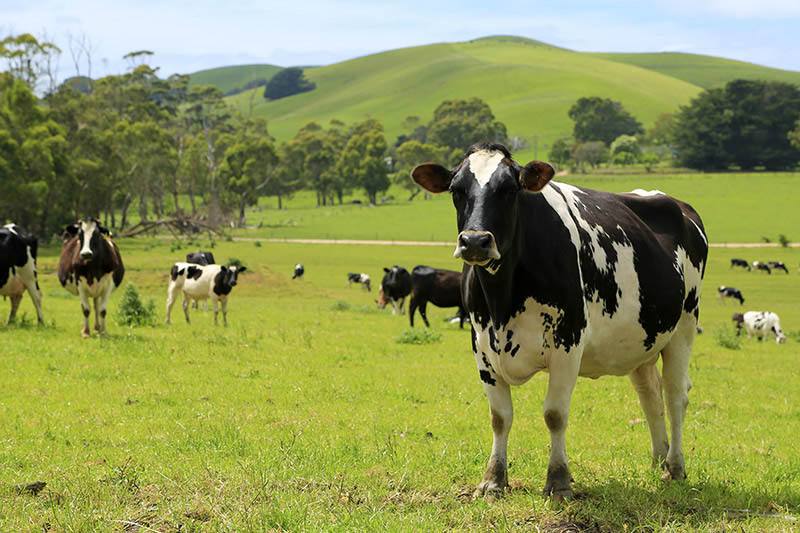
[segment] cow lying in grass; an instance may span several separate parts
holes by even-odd
[[[247,269],[243,266],[239,267],[233,266],[229,267],[215,264],[203,266],[183,262],[179,262],[174,264],[171,270],[167,296],[166,311],[166,323],[171,324],[171,310],[179,293],[183,292],[183,309],[187,323],[190,323],[189,310],[189,302],[211,299],[214,315],[214,324],[218,324],[218,313],[221,306],[224,326],[227,326],[227,307],[228,297],[232,290],[237,285],[238,275]]]
[[[732,319],[737,329],[737,335],[741,334],[742,329],[745,330],[748,338],[756,337],[760,341],[770,335],[775,335],[776,343],[781,344],[785,342],[786,338],[781,329],[779,316],[772,312],[750,311],[743,314],[739,313],[734,313]]]

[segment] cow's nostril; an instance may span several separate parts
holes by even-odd
[[[491,237],[488,235],[482,235],[478,237],[477,243],[480,248],[487,249],[490,247],[491,243]]]

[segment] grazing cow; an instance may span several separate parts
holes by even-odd
[[[763,262],[757,261],[753,261],[752,266],[754,269],[759,270],[765,271],[769,274],[771,274],[771,269],[769,264]]]
[[[736,258],[732,258],[730,261],[730,268],[737,267],[745,268],[749,271],[751,271],[751,267],[747,260]]]
[[[42,296],[38,283],[37,260],[38,242],[36,238],[27,234],[21,227],[14,224],[8,224],[0,227],[0,295],[11,298],[11,309],[8,322],[13,324],[25,290],[30,296],[36,308],[38,324],[44,324],[41,302]]]
[[[732,298],[738,300],[740,303],[740,305],[743,305],[745,300],[740,290],[733,287],[719,286],[718,291],[719,299],[724,301],[725,298]]]
[[[767,264],[772,270],[780,270],[784,271],[787,275],[789,273],[788,269],[784,263],[779,261],[768,261]]]
[[[426,312],[428,301],[442,308],[458,307],[459,327],[463,328],[466,312],[462,306],[461,291],[461,280],[462,274],[459,272],[434,268],[422,265],[414,267],[411,274],[412,284],[412,293],[410,302],[409,313],[410,326],[414,327],[414,316],[417,308],[426,326],[430,327]]]
[[[94,301],[95,319],[95,330],[101,334],[105,332],[107,308],[111,293],[122,284],[125,270],[118,247],[112,240],[110,232],[94,218],[87,218],[66,227],[62,236],[63,240],[62,249],[58,269],[58,278],[62,286],[73,294],[80,296],[84,322],[82,332],[83,337],[90,337],[89,318],[91,312],[90,299]]]
[[[298,263],[294,268],[292,279],[302,278],[304,274],[305,270],[303,265]]]
[[[364,273],[348,273],[348,286],[352,286],[353,283],[361,284],[365,290],[371,291],[371,279],[369,275]]]
[[[512,421],[511,385],[521,385],[542,369],[550,372],[544,404],[544,419],[552,440],[544,494],[558,498],[572,495],[565,440],[572,394],[578,376],[629,375],[649,423],[654,461],[666,468],[665,475],[673,479],[685,479],[682,432],[690,385],[688,370],[691,349],[698,322],[701,284],[709,246],[700,217],[689,205],[659,192],[612,194],[550,181],[555,172],[551,165],[536,160],[520,167],[504,146],[496,144],[474,145],[453,171],[434,163],[421,164],[412,171],[413,180],[431,193],[450,191],[456,211],[458,234],[454,256],[463,260],[462,299],[472,321],[472,346],[480,377],[489,401],[494,439],[488,466],[476,494],[499,492],[507,486],[507,444]],[[663,389],[670,421],[671,439],[666,435],[662,381],[656,364],[660,354],[663,364]]]
[[[390,302],[392,306],[392,314],[404,314],[404,308],[405,298],[411,294],[412,288],[412,282],[410,273],[403,267],[395,265],[390,268],[384,267],[384,272],[377,302],[379,308],[383,309]]]
[[[166,308],[166,323],[171,324],[171,310],[179,293],[183,291],[183,309],[187,323],[190,323],[189,310],[189,302],[210,299],[212,303],[214,315],[214,325],[218,323],[219,306],[221,307],[224,325],[227,326],[227,307],[228,297],[232,290],[237,284],[239,274],[246,271],[246,267],[224,266],[215,264],[209,265],[198,265],[181,262],[174,264],[170,272],[170,281],[168,286]]]
[[[780,321],[778,315],[772,312],[750,311],[743,314],[739,313],[733,314],[732,319],[736,326],[737,330],[737,335],[741,334],[742,327],[746,331],[748,338],[756,337],[760,341],[770,334],[775,335],[776,343],[781,344],[785,342],[786,338],[780,326]]]
[[[212,252],[202,251],[194,252],[186,254],[186,262],[192,264],[203,265],[203,266],[217,263],[216,262]]]

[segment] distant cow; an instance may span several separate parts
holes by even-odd
[[[398,265],[395,265],[390,268],[384,267],[384,275],[382,279],[377,304],[382,309],[391,302],[393,314],[404,314],[404,308],[405,298],[411,294],[412,286],[411,275],[405,268]]]
[[[740,267],[745,268],[749,271],[751,271],[751,267],[747,260],[736,258],[732,258],[730,261],[730,266],[731,268],[736,267]]]
[[[0,295],[10,297],[11,303],[11,309],[8,322],[13,323],[24,292],[28,291],[36,309],[39,324],[44,324],[41,303],[42,296],[38,284],[36,257],[37,259],[38,242],[36,238],[26,234],[22,228],[14,224],[8,224],[0,228]]]
[[[461,291],[461,272],[437,269],[422,265],[414,267],[411,274],[412,284],[412,293],[409,312],[410,326],[414,327],[414,314],[418,308],[426,326],[430,327],[426,312],[428,301],[439,307],[447,308],[458,307],[459,324],[462,329],[466,315],[462,304]]]
[[[785,342],[786,338],[780,327],[780,321],[778,315],[772,312],[750,311],[743,314],[739,313],[735,313],[732,317],[737,329],[737,335],[739,335],[744,327],[748,337],[749,338],[755,337],[760,341],[770,334],[774,335],[777,343],[780,344]]]
[[[348,273],[348,286],[352,286],[353,283],[361,284],[365,290],[371,291],[371,279],[369,275],[364,273]]]
[[[84,322],[81,336],[89,337],[90,298],[94,301],[95,317],[95,330],[99,333],[105,333],[107,306],[112,292],[122,283],[125,271],[119,250],[112,240],[109,230],[101,225],[95,218],[88,218],[66,227],[62,236],[63,242],[58,269],[58,278],[62,286],[73,294],[80,296]]]
[[[787,274],[789,273],[788,269],[784,263],[779,261],[768,261],[767,264],[771,269],[776,270],[782,270]]]
[[[186,262],[188,263],[200,265],[206,265],[215,264],[216,262],[212,253],[205,251],[199,251],[186,254]]]
[[[303,265],[298,263],[294,268],[292,279],[302,278],[304,274],[305,270]]]
[[[732,298],[738,300],[740,303],[740,305],[743,305],[745,300],[740,290],[733,287],[720,286],[718,289],[718,294],[720,299],[723,300],[726,298]]]
[[[166,312],[166,324],[171,323],[171,310],[179,293],[183,291],[183,309],[187,323],[190,323],[189,310],[189,302],[210,299],[212,303],[214,315],[214,324],[218,324],[218,316],[220,304],[223,316],[223,323],[227,327],[227,304],[229,295],[238,282],[238,275],[246,270],[246,267],[226,266],[214,264],[206,266],[180,262],[174,264],[170,272],[170,280],[167,293]]]
[[[754,269],[759,270],[765,271],[769,274],[771,274],[771,269],[769,265],[769,264],[759,261],[753,261],[752,266]]]

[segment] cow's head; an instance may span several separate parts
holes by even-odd
[[[102,240],[106,236],[110,236],[109,230],[100,224],[98,220],[93,217],[80,220],[76,223],[66,227],[62,236],[65,241],[77,237],[79,240],[80,246],[79,250],[80,258],[83,262],[89,262],[98,251]]]
[[[238,281],[238,275],[246,270],[246,266],[222,266],[219,274],[220,278],[219,283],[228,288],[232,288],[236,286]]]
[[[514,242],[517,228],[518,203],[520,195],[527,191],[538,192],[549,182],[555,172],[550,164],[539,161],[533,161],[522,167],[515,162],[506,148],[498,144],[480,144],[472,146],[463,160],[452,172],[439,164],[427,163],[417,166],[412,172],[413,181],[434,194],[450,190],[457,213],[458,236],[454,256],[471,265],[485,266],[491,272],[497,269],[502,258],[510,249]]]
[[[776,343],[781,344],[782,344],[786,342],[786,336],[778,326],[773,326],[772,330],[775,335],[776,339]]]

